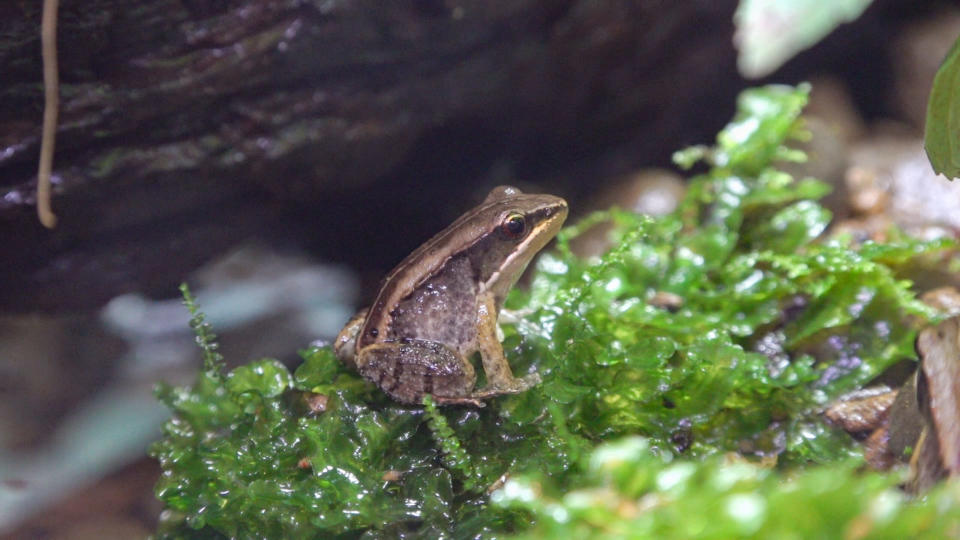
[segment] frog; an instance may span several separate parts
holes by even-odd
[[[384,278],[373,302],[350,319],[335,339],[333,348],[338,359],[400,404],[420,404],[428,394],[436,404],[485,407],[485,400],[501,395],[522,393],[541,381],[537,372],[515,378],[499,340],[497,322],[506,297],[534,256],[557,234],[569,213],[565,199],[550,194],[527,194],[512,186],[493,187],[481,204],[468,211],[405,258]],[[475,389],[477,374],[471,360],[478,352],[487,382],[483,388]]]

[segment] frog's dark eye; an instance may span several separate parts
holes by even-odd
[[[520,238],[526,233],[526,225],[524,215],[513,213],[505,217],[500,226],[501,231],[505,237],[512,239]]]

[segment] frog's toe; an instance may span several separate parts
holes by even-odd
[[[527,385],[526,388],[529,388],[536,385],[541,383],[542,380],[538,372],[533,372],[521,378],[520,381],[522,381]]]
[[[484,399],[500,395],[521,393],[540,383],[542,378],[536,373],[532,373],[521,378],[515,378],[492,385],[488,385],[483,388],[476,391],[471,396],[477,398]]]
[[[479,408],[485,407],[485,403],[479,399],[472,397],[446,397],[433,395],[433,399],[437,404],[446,405],[467,405]]]
[[[515,378],[505,383],[500,386],[502,393],[519,393],[527,390],[541,382],[541,378],[538,373],[534,372],[519,378]]]

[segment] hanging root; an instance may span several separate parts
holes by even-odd
[[[40,222],[47,228],[55,227],[57,219],[51,208],[51,176],[59,102],[58,95],[58,76],[56,38],[56,31],[58,0],[44,0],[41,27],[41,41],[45,103],[38,174],[37,197],[37,211]]]

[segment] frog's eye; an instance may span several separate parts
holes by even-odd
[[[524,216],[517,213],[511,213],[505,217],[500,226],[501,231],[506,238],[515,239],[522,237],[526,231],[526,225]]]

